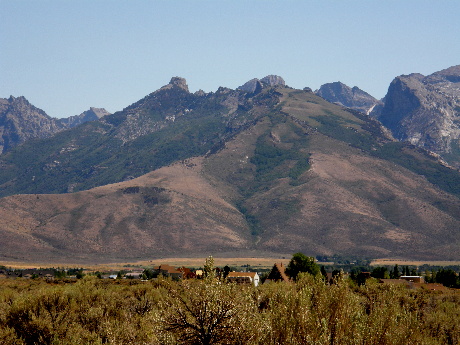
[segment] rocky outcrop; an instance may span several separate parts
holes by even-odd
[[[238,88],[240,90],[250,93],[255,93],[257,89],[262,89],[262,84],[259,79],[255,78],[250,80]]]
[[[71,128],[89,121],[96,121],[103,117],[104,116],[112,114],[110,113],[106,110],[107,109],[101,108],[90,107],[90,109],[84,112],[79,115],[71,116],[67,118],[63,118],[59,120],[63,123],[66,127]]]
[[[385,104],[377,118],[390,129],[395,137],[400,140],[408,141],[415,145],[426,149],[438,154],[451,165],[460,169],[460,65],[425,76],[418,74],[403,75],[396,78],[391,83],[385,98]]]
[[[285,82],[283,78],[279,76],[274,75],[270,75],[261,79],[261,82],[267,84],[272,87],[275,86],[285,86]]]
[[[11,96],[8,99],[0,98],[0,153],[4,153],[14,147],[32,139],[37,139],[48,138],[61,131],[81,124],[90,121],[94,121],[111,114],[103,108],[96,108],[92,107],[88,110],[79,115],[69,117],[60,119],[50,117],[42,110],[34,106],[24,97],[15,97]]]
[[[259,79],[255,78],[250,80],[237,89],[250,93],[258,94],[264,87],[265,86],[272,87],[281,86],[285,86],[285,82],[283,78],[279,76],[273,75],[269,75],[259,80]]]
[[[334,103],[359,111],[368,115],[376,106],[381,106],[383,103],[367,93],[355,86],[352,88],[340,82],[335,82],[322,85],[319,90],[316,91],[316,94],[329,102]]]
[[[162,87],[161,89],[169,89],[175,86],[176,86],[186,91],[187,92],[189,92],[189,89],[187,84],[186,79],[185,79],[181,77],[172,77],[168,85]]]
[[[58,119],[51,118],[42,110],[30,104],[25,97],[11,97],[7,99],[0,99],[0,152],[3,153],[20,144],[31,139],[46,138],[66,128]]]
[[[118,112],[104,118],[102,121],[115,126],[116,137],[125,143],[133,141],[140,137],[157,131],[169,126],[182,117],[188,114],[192,111],[192,105],[196,105],[197,99],[206,95],[203,91],[190,94],[186,79],[179,77],[172,77],[168,84],[153,92],[137,102]]]

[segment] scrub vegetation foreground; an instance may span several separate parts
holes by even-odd
[[[334,285],[326,285],[320,275],[315,276],[302,272],[293,283],[267,283],[257,287],[227,283],[215,278],[175,281],[160,278],[154,281],[124,280],[107,280],[89,276],[77,281],[56,280],[47,282],[43,280],[5,279],[0,282],[0,344],[255,344],[460,344],[460,295],[456,289],[443,292],[421,290],[409,290],[401,286],[382,285],[371,281],[362,286],[356,286],[350,281],[339,277]]]

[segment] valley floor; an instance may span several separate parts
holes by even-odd
[[[83,267],[88,270],[107,271],[117,271],[132,268],[144,268],[166,264],[177,267],[183,266],[193,268],[203,267],[206,256],[188,257],[166,257],[138,260],[140,261],[116,261],[112,262],[82,261],[41,261],[37,262],[29,261],[20,261],[0,260],[0,266],[16,269],[62,267],[69,267],[74,268],[79,267]],[[242,267],[246,265],[253,270],[270,268],[276,263],[283,263],[283,265],[287,265],[293,254],[273,254],[268,256],[256,257],[252,256],[244,257],[233,257],[228,254],[224,255],[213,256],[215,265],[219,267],[223,267],[227,265],[231,267]],[[441,267],[456,266],[460,266],[460,261],[424,261],[397,259],[375,259],[371,261],[370,266],[392,266],[396,265],[403,266],[420,266],[425,265]],[[319,262],[318,265],[331,265],[331,262]]]

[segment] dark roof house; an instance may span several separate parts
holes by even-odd
[[[170,277],[174,279],[182,279],[183,277],[183,272],[182,272],[178,270],[174,267],[166,264],[164,264],[153,268],[158,272],[158,273],[166,277]]]

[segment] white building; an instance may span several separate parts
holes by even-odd
[[[258,272],[229,272],[227,279],[232,282],[236,282],[238,284],[253,284],[254,286],[258,286],[259,284],[259,277],[257,273]]]

